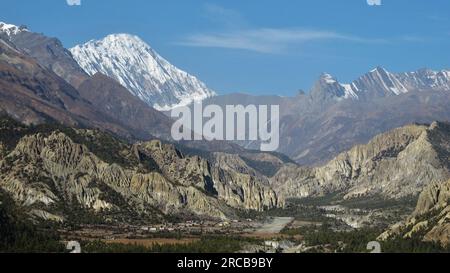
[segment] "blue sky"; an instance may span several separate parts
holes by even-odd
[[[141,37],[170,62],[198,77],[219,93],[242,92],[257,94],[293,95],[300,89],[308,90],[322,72],[328,72],[343,82],[348,82],[377,66],[382,66],[393,72],[409,71],[424,67],[436,69],[450,68],[450,0],[381,0],[382,6],[369,6],[366,0],[228,0],[224,1],[204,0],[81,0],[81,6],[69,6],[65,0],[9,0],[0,0],[0,20],[18,25],[25,24],[33,31],[60,38],[66,47],[115,33],[132,33]]]

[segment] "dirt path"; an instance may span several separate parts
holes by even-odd
[[[291,217],[275,217],[270,221],[266,223],[265,223],[259,228],[254,232],[257,234],[276,234],[282,232],[280,231],[295,219]]]

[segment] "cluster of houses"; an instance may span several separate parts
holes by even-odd
[[[149,226],[142,226],[141,229],[142,231],[151,233],[155,233],[168,232],[166,233],[175,232],[211,232],[218,231],[222,230],[226,228],[235,227],[242,223],[238,220],[232,220],[228,221],[187,221],[180,223],[168,223]],[[251,222],[251,219],[248,219],[247,222]]]

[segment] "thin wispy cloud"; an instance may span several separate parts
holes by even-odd
[[[205,18],[218,25],[216,31],[192,33],[184,36],[174,44],[185,46],[194,47],[217,48],[245,50],[261,53],[279,54],[292,52],[299,49],[303,45],[308,43],[331,42],[340,42],[355,43],[377,45],[384,45],[402,43],[422,43],[431,41],[430,37],[425,37],[407,34],[390,37],[376,38],[357,35],[329,30],[298,27],[275,28],[265,27],[256,27],[249,23],[242,14],[234,10],[211,4],[204,5]],[[381,4],[381,1],[371,1],[370,4],[375,5]]]
[[[81,0],[66,0],[67,4],[70,6],[80,6],[81,4]]]
[[[299,45],[310,42],[321,41],[328,41],[337,40],[362,43],[383,43],[388,41],[381,39],[369,39],[328,31],[294,28],[256,28],[212,34],[193,34],[186,37],[178,43],[186,46],[201,47],[226,48],[231,49],[240,49],[254,51],[262,53],[281,53],[293,46]]]
[[[297,46],[310,42],[327,41],[344,41],[362,43],[383,43],[388,42],[382,39],[372,39],[345,34],[332,31],[302,28],[275,28],[253,27],[247,21],[243,15],[236,11],[212,4],[204,5],[205,17],[211,21],[220,25],[220,30],[214,32],[200,33],[195,33],[187,35],[175,44],[186,46],[248,50],[261,53],[271,53],[276,54],[285,52],[291,48]]]

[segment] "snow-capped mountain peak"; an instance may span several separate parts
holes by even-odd
[[[328,84],[333,84],[337,82],[336,78],[335,78],[331,75],[327,73],[323,73],[320,78],[320,80],[321,80]]]
[[[345,99],[357,99],[358,97],[356,93],[352,89],[351,84],[341,84],[335,77],[330,74],[326,73],[322,73],[318,81],[312,90],[312,94],[313,98],[321,100],[325,98],[333,98],[338,100]]]
[[[392,73],[381,67],[377,67],[356,80],[349,84],[339,83],[336,78],[327,73],[323,73],[318,81],[312,91],[313,97],[320,98],[332,97],[338,100],[345,99],[356,99],[388,96],[395,95],[399,95],[413,91],[425,91],[429,90],[446,91],[450,91],[450,71],[446,70],[436,71],[429,69],[421,69],[415,72],[397,73]]]
[[[378,67],[371,72],[371,73],[374,78],[373,78],[377,83],[381,84],[382,89],[387,93],[391,92],[397,95],[408,92],[408,90],[396,77],[396,76],[389,72],[385,69],[381,67]]]
[[[216,94],[195,77],[175,67],[157,53],[145,42],[137,36],[128,34],[111,34],[100,40],[92,40],[82,45],[77,45],[70,50],[74,58],[79,64],[88,74],[92,75],[99,72],[115,79],[135,95],[148,104],[159,110],[169,110],[178,106],[186,105],[194,101],[199,101]]]
[[[424,68],[419,70],[415,72],[411,72],[398,74],[398,76],[408,87],[415,88],[421,90],[433,89],[440,90],[450,90],[450,73],[448,70],[434,71],[433,70]]]
[[[15,25],[2,22],[0,22],[0,33],[4,33],[9,36],[12,35],[16,35],[20,32],[24,31],[28,31],[28,29],[24,26],[20,26],[20,27]]]

